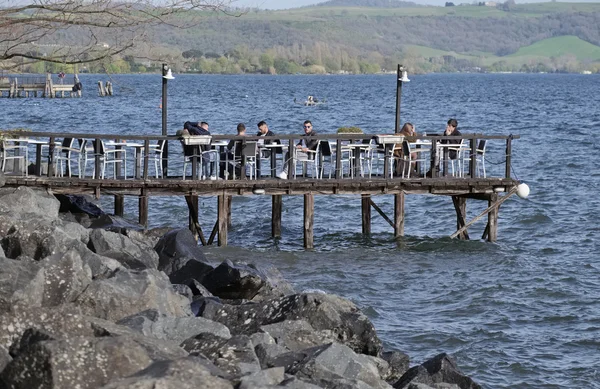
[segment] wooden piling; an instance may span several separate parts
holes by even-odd
[[[148,226],[148,220],[149,198],[147,193],[147,189],[143,188],[142,187],[141,192],[141,193],[139,197],[139,224],[143,226],[145,230]]]
[[[488,229],[487,240],[490,242],[495,242],[497,239],[498,215],[499,213],[499,205],[490,210],[488,214],[488,222],[487,231]],[[498,194],[495,193],[490,195],[490,198],[488,202],[488,206],[491,207],[498,202]]]
[[[304,195],[304,248],[309,249],[315,248],[314,247],[314,195],[311,193]]]
[[[117,216],[123,217],[124,213],[124,198],[126,198],[122,195],[114,195],[114,214]]]
[[[232,200],[233,196],[229,195],[228,197],[227,195],[227,224],[228,228],[231,228],[232,226]]]
[[[108,81],[106,83],[106,92],[108,96],[113,96],[113,87],[112,82]]]
[[[396,238],[399,237],[404,236],[404,227],[405,205],[405,194],[406,193],[402,192],[394,195],[394,235]]]
[[[98,90],[99,96],[103,97],[106,96],[106,92],[102,81],[98,81]]]
[[[218,197],[218,246],[222,247],[227,245],[227,235],[228,231],[227,224],[227,199],[225,194],[220,194]]]
[[[281,232],[282,210],[282,195],[273,195],[272,198],[272,238],[281,238]]]
[[[188,218],[188,222],[189,228],[193,235],[195,240],[198,241],[199,237],[199,229],[197,225],[199,218],[199,208],[198,204],[199,198],[197,195],[190,195],[185,197],[188,204],[188,209],[189,213]]]
[[[457,219],[457,230],[459,230],[466,225],[466,204],[467,200],[466,197],[452,196],[452,200],[455,208]],[[467,230],[466,229],[458,235],[458,238],[462,240],[470,240]]]
[[[362,215],[362,233],[365,235],[371,235],[371,195],[361,195]]]

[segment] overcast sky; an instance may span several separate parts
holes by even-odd
[[[233,5],[256,7],[270,9],[280,9],[291,8],[324,2],[324,0],[236,0]],[[411,0],[419,4],[444,5],[447,0]],[[599,0],[576,0],[572,1],[566,0],[561,0],[559,1],[576,2],[596,2]],[[547,0],[541,0],[537,1],[533,0],[527,1],[521,1],[517,0],[516,3],[534,2],[549,1]]]

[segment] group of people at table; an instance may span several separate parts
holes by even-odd
[[[310,138],[317,134],[310,120],[305,120],[303,124],[304,138],[295,145],[294,158],[300,161],[314,159],[319,144],[319,140]],[[231,140],[219,156],[219,161],[229,161],[233,163],[241,159],[244,143],[238,140]],[[216,159],[209,154],[202,155],[202,179],[217,179]],[[188,122],[184,122],[184,134],[193,135],[211,135],[208,122]],[[458,128],[458,123],[456,119],[452,118],[448,120],[443,136],[460,136],[461,134]],[[256,137],[270,137],[275,135],[269,128],[265,121],[261,121],[257,124],[258,130]],[[417,136],[414,125],[408,122],[403,125],[399,135],[410,137]],[[393,147],[393,156],[400,159],[404,157],[402,144],[398,144]],[[236,130],[239,137],[247,136],[247,130],[244,123],[239,123]],[[282,171],[275,176],[282,179],[288,178],[288,164],[283,162]],[[452,145],[461,143],[461,138],[455,139],[443,139],[439,143]],[[262,157],[267,158],[276,150],[264,149],[260,151]],[[280,141],[268,139],[259,140],[260,145],[268,145]],[[185,155],[194,155],[193,146],[184,146]],[[457,151],[450,148],[449,153],[449,159],[456,159]],[[230,169],[230,166],[220,166],[221,176]],[[290,158],[289,150],[285,153],[284,162]],[[415,152],[411,157],[411,160],[418,160]],[[410,168],[415,169],[414,163]],[[235,175],[240,176],[237,172]]]

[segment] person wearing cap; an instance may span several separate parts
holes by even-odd
[[[316,156],[314,152],[316,151],[319,144],[319,140],[315,139],[308,138],[317,135],[317,133],[313,128],[311,120],[306,120],[303,125],[304,133],[303,137],[306,137],[299,142],[296,146],[296,160],[302,161],[306,161],[310,159],[314,159]],[[285,154],[284,162],[283,171],[277,175],[278,178],[283,179],[287,179],[288,175],[288,163],[284,163],[289,160],[289,151]]]

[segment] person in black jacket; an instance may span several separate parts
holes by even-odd
[[[300,161],[304,161],[316,158],[316,153],[314,153],[317,149],[319,142],[317,139],[312,139],[308,138],[313,136],[317,135],[316,131],[313,128],[311,120],[306,120],[303,126],[304,130],[304,134],[303,136],[307,138],[303,139],[296,145],[296,159]],[[287,179],[288,173],[288,165],[286,162],[289,158],[289,151],[285,154],[283,170],[277,177],[283,179]]]
[[[208,123],[204,122],[190,122],[188,121],[184,123],[184,129],[188,131],[189,134],[193,136],[200,135],[211,135],[208,129]],[[211,179],[215,178],[213,171],[213,162],[211,159],[210,155],[202,155],[202,179],[207,179],[210,175]],[[187,157],[195,154],[199,155],[201,151],[206,151],[210,150],[210,145],[202,146],[202,147],[191,145],[184,145],[184,153]]]
[[[447,125],[445,131],[443,135],[446,136],[462,136],[461,132],[457,129],[458,123],[456,119],[452,118],[448,120]],[[439,142],[442,144],[454,144],[459,145],[462,141],[462,139],[444,139]],[[457,151],[450,148],[449,153],[449,159],[457,159]]]

